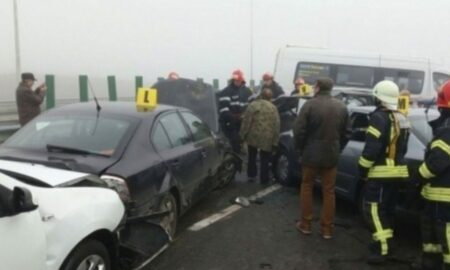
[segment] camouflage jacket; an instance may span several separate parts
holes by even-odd
[[[278,142],[280,126],[280,121],[278,112],[275,106],[271,102],[261,99],[257,99],[250,104],[244,113],[240,132],[240,136],[243,141],[247,142],[247,144],[267,152],[271,152],[273,146],[277,146]]]

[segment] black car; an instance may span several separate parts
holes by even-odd
[[[106,180],[119,191],[122,198],[128,205],[128,216],[137,218],[161,214],[161,222],[171,235],[175,233],[178,217],[196,202],[210,191],[231,181],[235,174],[235,158],[226,141],[219,135],[213,132],[203,120],[188,109],[166,105],[159,105],[149,112],[139,112],[134,102],[101,102],[99,110],[94,102],[69,105],[50,110],[40,115],[9,138],[0,148],[0,159],[32,162],[48,166],[95,174]]]

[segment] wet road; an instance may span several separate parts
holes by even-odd
[[[332,240],[324,240],[320,237],[318,220],[313,221],[313,234],[309,236],[301,235],[294,227],[298,214],[298,193],[296,189],[284,187],[262,198],[259,204],[252,204],[209,226],[198,231],[188,230],[191,225],[229,206],[232,198],[242,195],[248,196],[265,188],[256,183],[246,183],[243,177],[239,177],[236,181],[226,188],[212,193],[193,208],[180,220],[178,234],[170,248],[144,269],[151,270],[173,270],[278,269],[282,270],[295,269],[409,269],[409,261],[415,260],[419,252],[419,229],[409,220],[404,220],[396,225],[406,229],[396,231],[395,253],[397,256],[381,267],[371,267],[364,262],[367,252],[366,243],[370,240],[370,235],[358,215],[356,207],[348,203],[338,200],[337,207],[336,234]],[[319,216],[320,195],[318,191],[315,195],[315,210]]]

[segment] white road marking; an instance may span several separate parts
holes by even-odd
[[[188,230],[193,231],[198,231],[207,227],[228,216],[241,209],[243,207],[239,205],[232,205],[217,213],[210,216],[194,224],[190,227],[189,226]],[[282,186],[278,184],[275,184],[249,197],[246,198],[251,201],[254,200],[261,198],[275,191],[279,190]]]

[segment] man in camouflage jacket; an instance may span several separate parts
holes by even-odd
[[[267,184],[269,181],[269,164],[272,154],[273,149],[275,149],[278,144],[280,125],[279,115],[277,109],[270,101],[272,97],[272,93],[270,89],[264,89],[261,94],[261,98],[254,101],[249,105],[243,116],[242,125],[240,131],[240,136],[241,140],[246,142],[248,146],[248,169],[247,174],[250,180],[256,177],[257,172],[256,163],[256,158],[259,149],[260,157],[260,178],[261,184]]]

